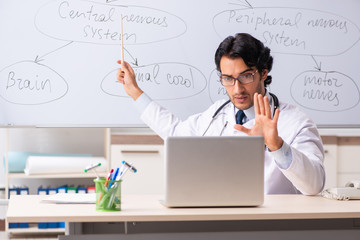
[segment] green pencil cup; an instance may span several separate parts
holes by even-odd
[[[95,182],[96,200],[96,210],[99,211],[120,211],[121,209],[121,180],[116,181],[112,181],[103,179],[95,179],[94,182]]]

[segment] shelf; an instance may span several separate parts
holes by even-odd
[[[9,173],[8,176],[9,179],[54,179],[59,178],[57,179],[66,178],[96,178],[97,176],[93,173],[73,173],[53,174],[41,174],[27,175],[24,173]],[[100,172],[97,174],[101,177],[106,177],[107,173],[105,172]]]
[[[54,228],[40,229],[35,225],[31,226],[30,224],[29,228],[15,228],[7,229],[7,232],[11,234],[23,234],[21,235],[28,234],[43,234],[41,233],[48,234],[64,234],[65,232],[65,228]]]
[[[104,167],[107,169],[96,170],[97,175],[92,170],[86,173],[80,170],[78,173],[57,173],[36,174],[26,175],[24,172],[20,173],[12,173],[6,172],[4,188],[5,186],[5,196],[9,196],[9,186],[12,180],[14,182],[25,182],[31,185],[35,185],[37,180],[44,180],[44,184],[47,182],[79,182],[84,179],[87,181],[98,177],[106,178],[110,168]],[[10,228],[6,220],[5,228],[7,233],[16,237],[14,238],[23,237],[20,235],[31,235],[32,238],[41,238],[49,236],[56,236],[65,234],[65,228],[53,228],[39,229],[37,223],[29,223],[29,228]],[[107,166],[111,166],[109,157],[110,145],[110,129],[106,128],[104,132],[104,156]],[[9,141],[9,129],[7,129],[5,143],[4,152],[9,152],[10,148]],[[60,149],[64,149],[59,152],[67,154],[68,148],[73,149],[73,144],[65,143],[64,147],[60,145]],[[56,144],[57,140],[52,141],[51,134],[42,134],[46,137],[43,141],[47,143],[47,139],[51,140],[50,142]],[[4,163],[5,169],[9,170],[8,155],[6,155],[5,164]],[[97,156],[102,154],[90,151],[90,154]],[[58,133],[55,137],[64,137]],[[29,186],[30,192],[35,192],[30,190],[34,186]],[[69,133],[66,133],[65,137],[69,137]],[[34,152],[39,152],[35,148]],[[63,140],[58,143],[62,144]],[[74,150],[68,150],[71,152]],[[50,181],[51,179],[55,181]],[[83,149],[81,145],[81,149]]]

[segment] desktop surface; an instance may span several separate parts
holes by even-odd
[[[232,220],[246,220],[309,219],[352,218],[360,218],[360,201],[339,201],[326,199],[319,196],[289,195],[265,195],[263,206],[255,207],[207,208],[167,208],[158,201],[164,197],[161,195],[122,195],[122,211],[116,212],[96,212],[94,204],[52,204],[41,202],[47,196],[35,195],[13,195],[10,199],[7,214],[7,218],[8,222],[57,222],[61,221],[72,222],[116,222],[177,221],[202,221],[217,220],[221,221]]]

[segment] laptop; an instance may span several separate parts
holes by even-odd
[[[264,141],[263,137],[253,136],[244,136],[228,137],[221,136],[217,137],[168,137],[165,141],[165,199],[162,203],[168,207],[224,207],[247,206],[258,206],[263,204],[264,198]]]

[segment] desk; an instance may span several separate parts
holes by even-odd
[[[160,195],[123,195],[122,212],[96,212],[94,204],[49,204],[40,202],[46,196],[32,195],[15,195],[10,198],[7,216],[8,222],[67,222],[67,235],[58,237],[62,239],[100,239],[97,234],[104,234],[101,239],[120,239],[114,234],[120,234],[122,239],[235,239],[279,239],[283,238],[300,239],[360,239],[360,201],[339,201],[326,199],[318,196],[288,195],[266,195],[264,203],[261,207],[227,208],[166,208],[159,203]],[[176,237],[169,235],[176,232]]]

